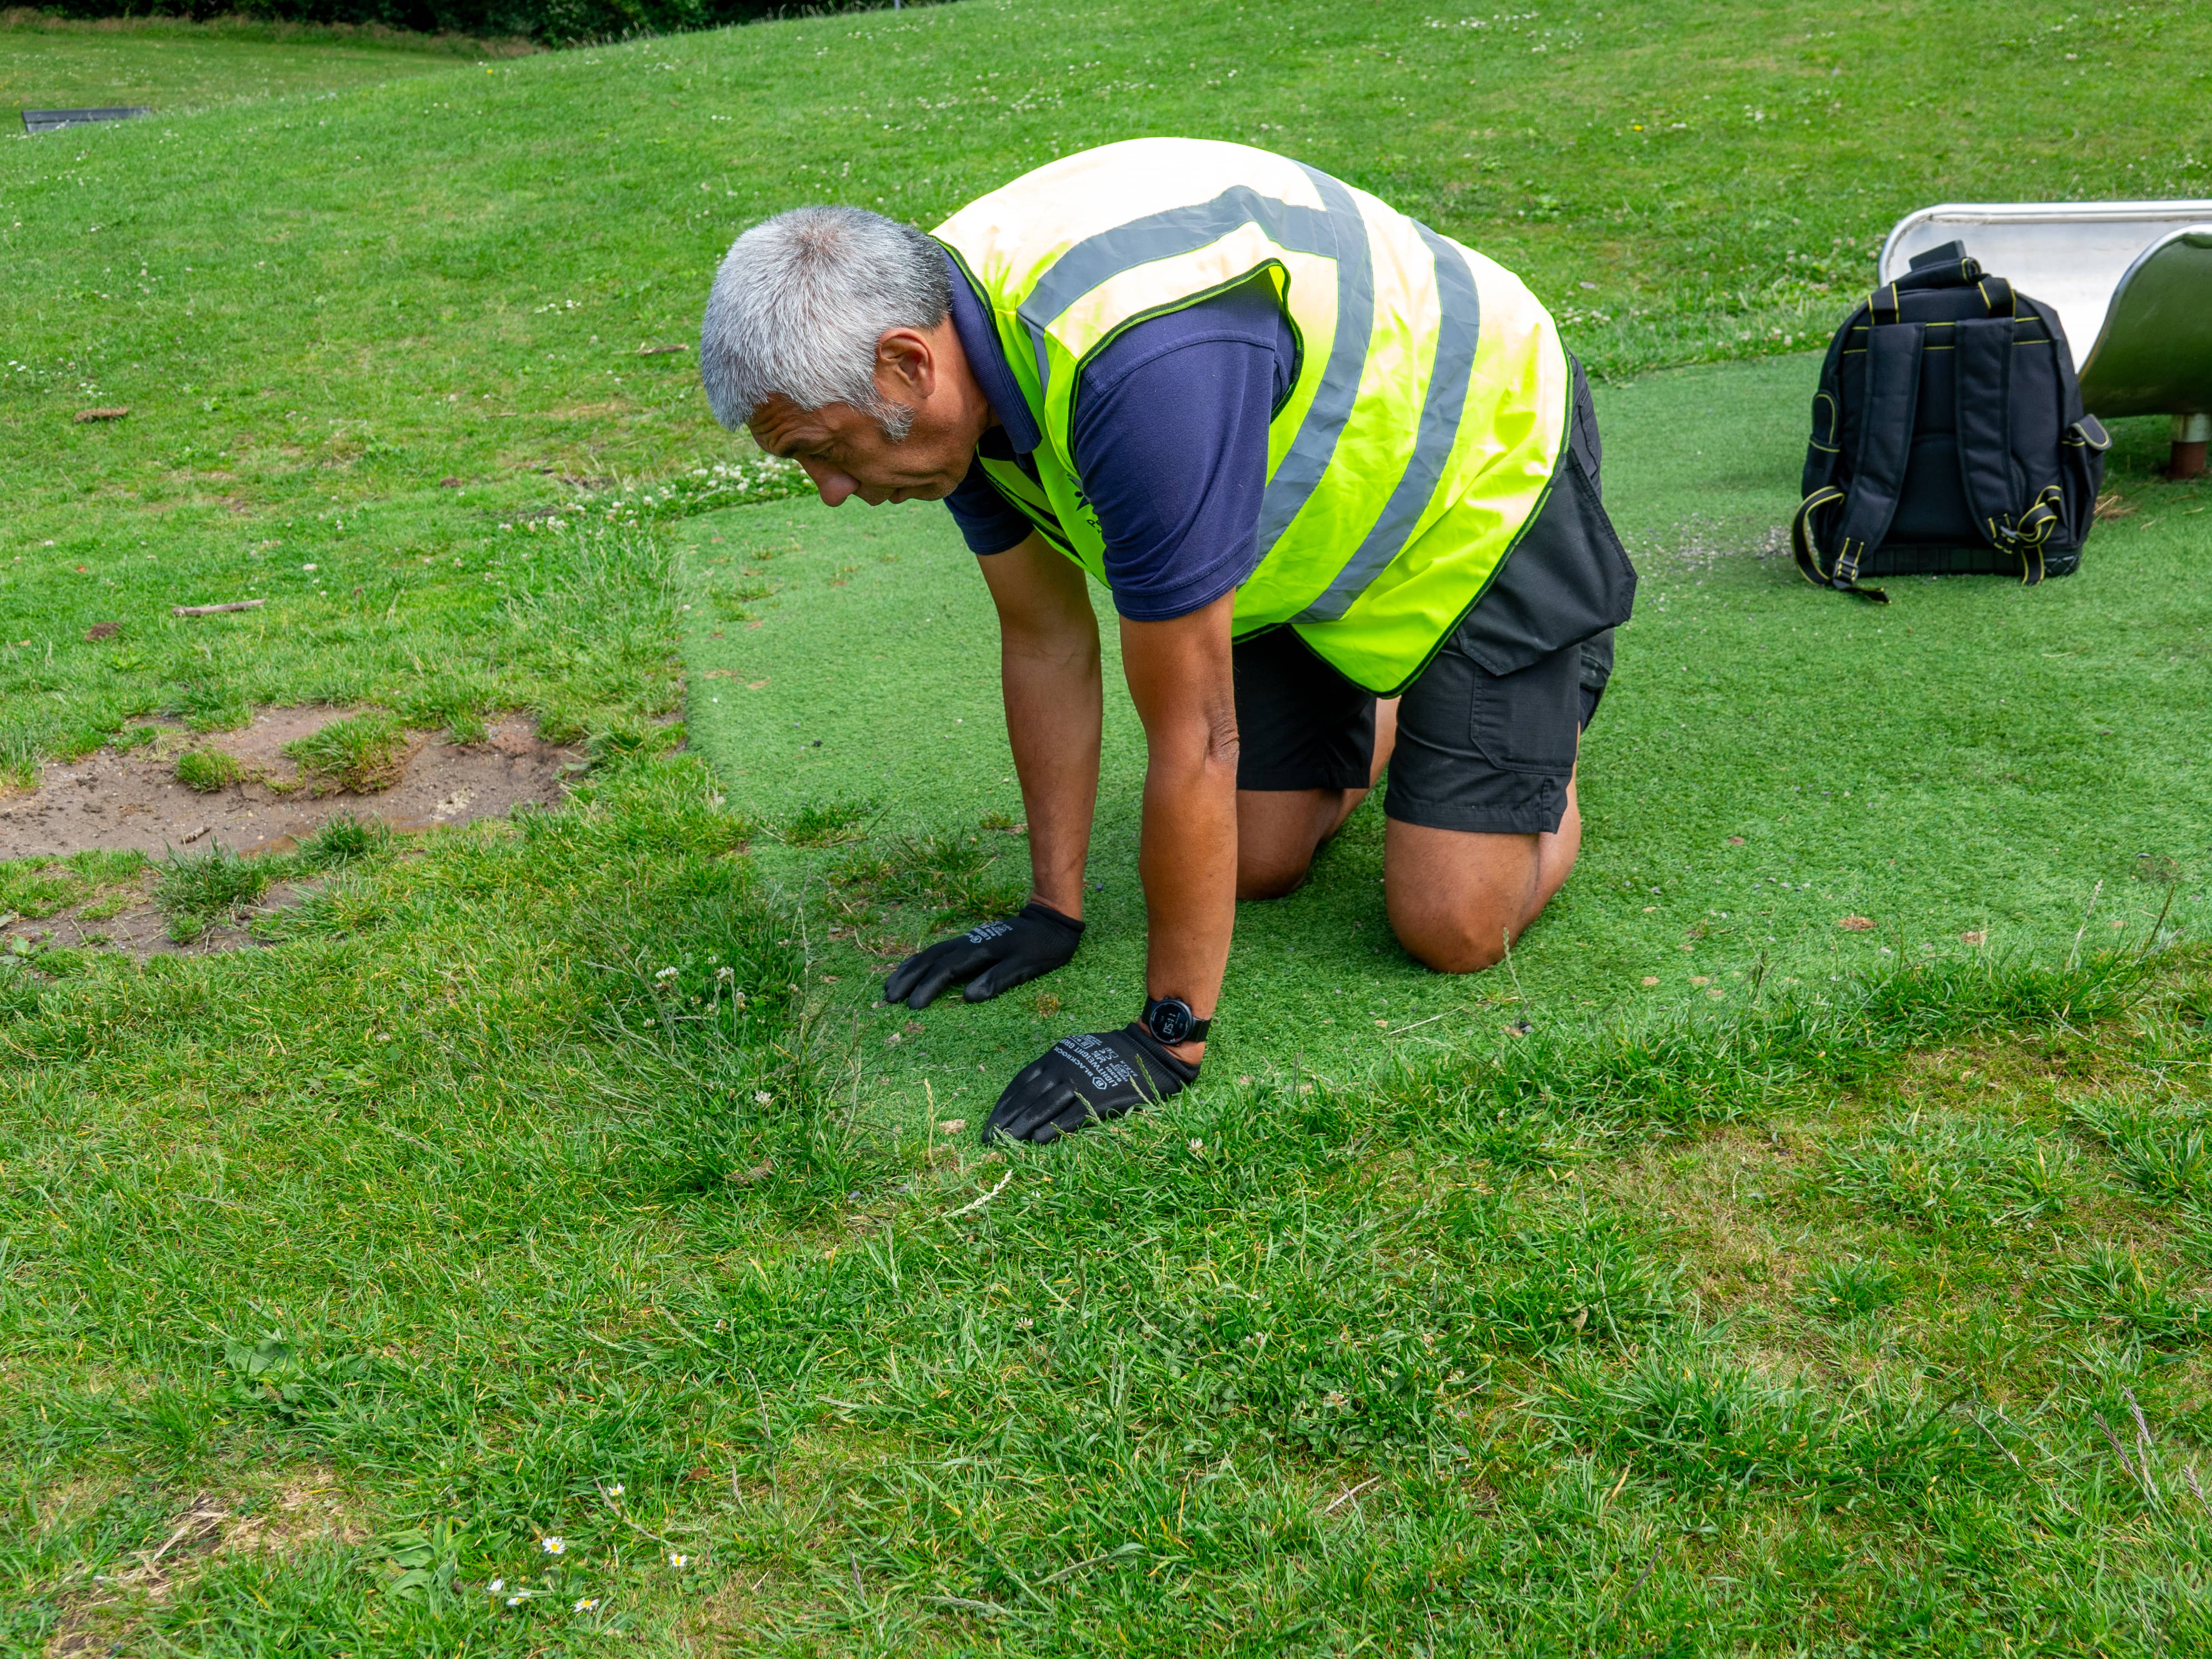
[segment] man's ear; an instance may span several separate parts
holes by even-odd
[[[914,329],[901,327],[885,331],[878,341],[875,375],[886,392],[902,395],[899,401],[926,402],[933,393],[939,368],[933,346],[926,334]]]

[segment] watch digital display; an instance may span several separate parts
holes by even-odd
[[[1153,1036],[1164,1044],[1173,1046],[1203,1036],[1207,1022],[1200,1022],[1188,1005],[1179,999],[1172,998],[1148,1001],[1142,1021]]]

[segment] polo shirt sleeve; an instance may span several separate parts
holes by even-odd
[[[1014,548],[1031,532],[1030,520],[998,490],[979,464],[972,462],[966,477],[945,500],[970,551],[981,557],[995,555]]]
[[[1246,580],[1260,560],[1256,527],[1266,478],[1268,427],[1277,402],[1288,392],[1295,373],[1296,339],[1267,284],[1261,281],[1132,326],[1106,346],[1085,369],[1078,390],[1071,435],[1076,468],[1105,539],[1105,571],[1119,614],[1132,620],[1167,620],[1198,611]]]

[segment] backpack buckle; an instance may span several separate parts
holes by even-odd
[[[2061,522],[2056,508],[2064,500],[2060,488],[2055,484],[2045,487],[2027,510],[2017,518],[1992,522],[1993,540],[2010,551],[2024,548],[2040,550]]]

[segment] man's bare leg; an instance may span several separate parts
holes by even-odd
[[[1503,958],[1508,935],[1517,939],[1563,885],[1580,850],[1581,824],[1572,776],[1559,830],[1547,834],[1489,834],[1443,830],[1390,820],[1385,827],[1385,904],[1395,933],[1408,952],[1437,972],[1460,974],[1486,969]]]
[[[1286,896],[1304,883],[1318,850],[1339,830],[1382,775],[1395,744],[1397,701],[1392,698],[1376,703],[1374,751],[1368,788],[1237,792],[1239,842],[1237,896],[1240,900],[1270,899]]]

